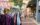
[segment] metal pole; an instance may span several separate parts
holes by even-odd
[[[37,22],[38,11],[38,0],[37,1],[36,12],[36,20]]]

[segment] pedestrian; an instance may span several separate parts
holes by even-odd
[[[32,14],[31,6],[26,8],[25,9],[22,14],[21,19],[21,24],[24,25],[36,25],[36,20],[32,17],[34,16],[31,16]],[[35,20],[35,22],[33,21]]]

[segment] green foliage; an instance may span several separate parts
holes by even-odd
[[[24,0],[11,0],[13,1],[15,6],[19,5],[21,8],[22,4],[22,1]]]
[[[31,4],[36,4],[37,0],[32,0],[28,3]]]

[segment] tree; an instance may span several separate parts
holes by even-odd
[[[12,3],[13,1],[15,6],[19,5],[21,8],[22,5],[22,1],[24,0],[12,0]]]

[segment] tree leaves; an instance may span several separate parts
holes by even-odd
[[[19,5],[21,8],[22,4],[22,1],[24,0],[13,0],[15,6]]]

